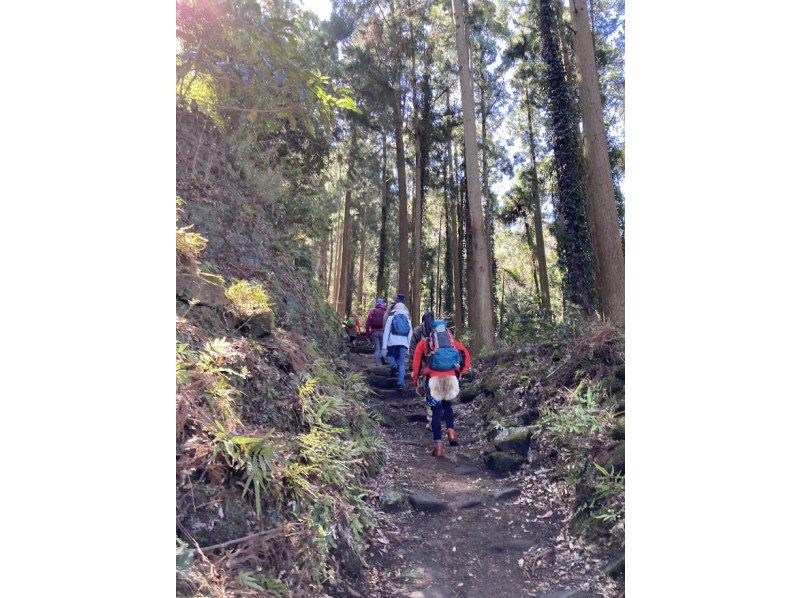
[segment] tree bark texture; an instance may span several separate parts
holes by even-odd
[[[360,242],[359,271],[357,287],[357,305],[359,309],[364,305],[364,295],[363,291],[364,287],[364,275],[365,253],[367,226],[369,222],[370,213],[369,206],[366,206],[363,212],[360,229],[361,229]]]
[[[617,215],[617,207],[613,188],[594,51],[590,24],[584,0],[569,0],[576,29],[576,58],[579,71],[580,98],[587,169],[587,185],[588,189],[587,208],[589,218],[590,238],[595,259],[597,288],[603,315],[619,326],[624,327],[625,318],[624,283],[624,262]]]
[[[531,202],[533,206],[534,228],[536,239],[536,261],[538,265],[539,277],[541,288],[541,304],[548,318],[551,313],[550,292],[547,271],[540,195],[538,184],[538,176],[535,149],[535,140],[531,105],[528,90],[526,86],[527,121],[530,143],[530,151],[532,174],[532,195]]]
[[[553,133],[553,144],[558,192],[557,212],[558,216],[557,238],[561,264],[564,269],[568,300],[582,307],[588,314],[595,305],[594,280],[594,270],[587,222],[584,177],[578,121],[564,75],[564,68],[555,38],[556,22],[551,0],[539,0],[539,20],[542,43],[542,56],[545,66]]]
[[[344,212],[341,237],[342,241],[341,245],[339,278],[336,308],[340,316],[344,316],[346,300],[348,293],[348,275],[350,256],[349,250],[351,226],[351,189],[348,187],[345,192]]]
[[[470,327],[473,349],[476,355],[484,348],[491,349],[494,345],[494,316],[493,312],[491,276],[485,225],[481,201],[480,181],[478,171],[477,140],[473,82],[469,66],[469,60],[462,0],[452,0],[455,31],[464,122],[468,209],[470,214],[474,260],[470,279],[474,288],[474,304],[470,306]]]
[[[377,261],[376,290],[376,296],[386,298],[386,277],[385,273],[387,246],[387,233],[386,229],[389,195],[389,188],[387,158],[387,153],[386,134],[382,133],[382,171],[381,191],[382,195],[381,210],[381,217]]]
[[[396,151],[396,163],[398,182],[398,198],[399,220],[398,227],[399,243],[397,292],[407,295],[409,281],[408,216],[405,158],[405,153],[403,137],[403,97],[400,55],[400,48],[402,48],[402,37],[398,29],[397,41],[398,47],[395,57],[396,81],[395,98],[393,110],[393,117]]]
[[[454,313],[454,324],[456,335],[460,336],[463,330],[462,293],[462,277],[461,273],[462,259],[461,248],[463,244],[457,209],[458,199],[456,191],[452,150],[452,129],[448,129],[447,148],[447,160],[449,174],[447,188],[450,229],[448,236],[448,241],[450,248],[452,271],[452,278]],[[447,102],[448,112],[450,107],[448,94]]]

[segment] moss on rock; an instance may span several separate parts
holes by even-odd
[[[530,442],[531,434],[530,428],[524,427],[513,427],[509,428],[503,428],[495,437],[493,443],[497,450],[502,451],[508,451],[517,453],[521,455],[527,455]]]

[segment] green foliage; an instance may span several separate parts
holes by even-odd
[[[182,227],[176,227],[176,248],[178,252],[188,257],[196,259],[201,251],[207,246],[208,240],[197,233],[190,230],[193,225]]]
[[[300,125],[313,132],[317,122],[329,127],[333,124],[334,108],[357,111],[351,90],[335,85],[331,77],[322,73],[318,68],[324,56],[309,23],[310,13],[287,14],[287,7],[279,3],[260,3],[255,0],[179,0],[176,15],[179,50],[177,60],[177,94],[183,103],[195,102],[226,125],[248,123],[265,130],[274,130],[284,122],[294,129]]]
[[[276,469],[279,463],[277,448],[271,441],[271,432],[262,437],[255,437],[235,436],[231,435],[217,422],[217,429],[216,438],[218,443],[217,448],[224,456],[229,466],[235,471],[242,471],[246,477],[242,494],[243,498],[251,491],[257,515],[261,519],[262,499],[274,498],[277,493],[274,485],[269,482],[275,477]]]
[[[287,522],[297,527],[301,537],[300,545],[294,557],[298,570],[308,577],[308,588],[319,588],[334,571],[331,567],[334,551],[347,550],[358,559],[363,559],[365,533],[376,524],[371,509],[364,501],[367,491],[361,486],[365,476],[375,473],[382,460],[384,447],[377,433],[377,425],[357,399],[368,388],[362,376],[354,374],[343,379],[325,362],[318,360],[313,367],[314,376],[307,375],[298,388],[298,399],[304,431],[296,436],[270,430],[259,436],[236,435],[218,421],[214,430],[215,454],[221,456],[229,470],[230,479],[241,486],[242,497],[251,502],[259,520],[268,508],[274,523]],[[179,348],[181,372],[186,373],[186,362],[203,371],[214,371],[224,378],[237,372],[221,364],[218,360],[230,357],[232,349],[222,338],[191,357],[185,347]],[[281,589],[271,577],[258,575],[251,571],[237,578],[245,587],[281,593]]]
[[[285,583],[269,575],[256,575],[249,571],[241,571],[237,576],[237,581],[246,588],[253,589],[263,593],[263,595],[281,597],[290,596],[289,590]]]
[[[176,353],[176,373],[178,390],[196,380],[202,381],[202,394],[215,417],[231,423],[239,422],[235,409],[234,402],[240,391],[230,382],[233,378],[246,379],[250,374],[246,366],[240,364],[245,355],[225,338],[215,338],[205,343],[201,351],[192,351],[185,343],[178,343]]]
[[[242,317],[249,317],[261,313],[270,309],[270,299],[266,291],[262,285],[257,283],[253,283],[243,280],[235,280],[231,286],[224,293],[231,303],[235,312]]]
[[[557,411],[545,405],[541,411],[541,417],[536,423],[539,432],[545,431],[552,434],[561,441],[567,443],[574,437],[581,437],[602,432],[610,429],[613,425],[613,414],[611,410],[601,405],[601,401],[606,391],[598,386],[594,385],[587,385],[586,387],[577,389],[572,394],[569,401]]]
[[[625,507],[624,502],[624,475],[612,467],[608,470],[598,464],[594,463],[597,474],[591,477],[590,485],[586,494],[587,498],[579,505],[575,515],[576,518],[587,517],[596,525],[607,530],[621,540],[624,536]]]

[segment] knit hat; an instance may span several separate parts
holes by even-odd
[[[376,307],[381,306],[386,306],[386,302],[385,299],[381,298],[377,298],[375,302],[375,305]]]

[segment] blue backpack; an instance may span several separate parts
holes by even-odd
[[[459,351],[455,348],[450,334],[446,327],[445,323],[441,321],[433,321],[433,331],[429,338],[429,346],[431,350],[427,359],[430,369],[437,371],[449,371],[460,368],[461,363],[461,356]]]
[[[392,321],[390,330],[391,334],[399,336],[407,336],[411,330],[409,319],[404,313],[393,314]]]

